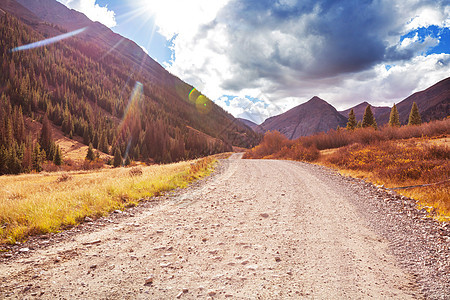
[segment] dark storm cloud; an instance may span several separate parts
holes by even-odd
[[[387,40],[393,36],[398,37],[401,30],[407,20],[398,20],[402,13],[391,1],[351,0],[323,0],[315,1],[305,0],[301,1],[289,0],[232,0],[221,12],[218,17],[218,23],[227,25],[230,43],[229,56],[237,73],[234,78],[223,83],[223,89],[238,90],[244,86],[248,87],[249,83],[265,78],[273,82],[282,80],[287,70],[294,71],[298,80],[310,80],[316,78],[333,77],[342,74],[364,71],[385,60],[412,58],[415,53],[414,49],[400,49],[388,44]],[[440,1],[443,6],[446,1]],[[421,5],[428,3],[424,1]]]

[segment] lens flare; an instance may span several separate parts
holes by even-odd
[[[194,88],[190,91],[189,96],[189,101],[194,104],[196,103],[196,101],[201,94]]]
[[[197,110],[200,114],[208,114],[212,109],[212,101],[203,95],[201,95],[197,98],[196,102],[196,106]]]
[[[122,38],[101,57],[100,60],[102,60],[109,54],[113,51],[124,41],[126,40],[123,38]]]
[[[49,45],[68,38],[77,35],[81,33],[87,29],[87,27],[85,27],[80,29],[64,34],[47,39],[33,43],[17,47],[10,50],[10,52],[16,52],[26,50],[28,50]]]
[[[144,93],[143,92],[143,84],[139,82],[136,82],[123,116],[121,123],[119,124],[118,131],[120,137],[121,135],[124,140],[128,140],[126,151],[124,157],[125,160],[129,153],[130,147],[132,143],[132,136],[127,136],[127,129],[129,129],[129,133],[133,133],[138,126],[140,121],[139,116],[140,102],[142,101]]]
[[[142,83],[138,82],[136,82],[133,90],[130,97],[129,101],[125,110],[124,115],[119,127],[120,131],[125,125],[129,125],[130,122],[133,114],[134,114],[134,111],[138,109],[138,105],[141,101],[143,94],[143,87]]]

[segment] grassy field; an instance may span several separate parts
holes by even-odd
[[[95,218],[117,209],[133,206],[143,199],[158,195],[163,192],[180,187],[185,187],[194,180],[206,176],[211,172],[216,161],[214,156],[193,161],[189,161],[166,165],[158,165],[130,168],[104,169],[96,171],[86,172],[46,173],[11,176],[0,176],[0,243],[14,243],[18,241],[22,241],[31,235],[58,231],[63,227],[75,225],[83,221],[86,216]]]
[[[368,180],[376,184],[391,188],[429,184],[434,185],[423,187],[395,190],[400,194],[419,200],[421,206],[431,206],[437,213],[436,218],[441,220],[450,221],[450,184],[449,180],[450,168],[450,139],[448,135],[450,131],[450,118],[445,120],[431,122],[418,126],[384,127],[379,130],[369,128],[352,131],[342,130],[331,130],[330,132],[301,138],[294,141],[289,140],[278,132],[267,132],[261,144],[246,152],[244,158],[284,159],[304,161],[321,164],[338,170],[343,174]]]

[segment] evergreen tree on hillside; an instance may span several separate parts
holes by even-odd
[[[19,106],[18,110],[16,106],[14,109],[14,118],[16,122],[16,125],[14,129],[14,134],[16,139],[18,143],[21,143],[25,141],[25,127],[23,117],[22,107],[20,106]]]
[[[399,115],[396,105],[394,104],[392,108],[390,113],[389,126],[393,127],[398,126],[400,126]]]
[[[118,167],[122,165],[122,157],[120,149],[118,147],[115,149],[113,165],[114,167]]]
[[[44,161],[46,156],[45,151],[46,150],[41,150],[39,143],[36,143],[34,147],[32,158],[32,166],[33,170],[38,172],[42,171],[42,164]]]
[[[377,125],[373,114],[371,109],[370,105],[368,105],[365,110],[362,122],[362,127],[364,128],[372,126],[372,127],[377,128]]]
[[[56,146],[55,151],[53,162],[56,166],[58,166],[62,165],[63,160],[62,155],[62,154],[61,150],[59,146]]]
[[[130,157],[129,154],[126,158],[125,162],[125,166],[129,166],[131,163]]]
[[[99,150],[107,154],[110,152],[108,150],[109,146],[108,148],[108,143],[106,134],[102,134],[99,142]]]
[[[42,123],[42,127],[39,142],[41,148],[48,154],[51,152],[52,142],[51,130],[50,123],[48,119],[47,115],[44,115]]]
[[[6,174],[7,172],[7,166],[8,152],[6,148],[2,145],[0,145],[0,175],[2,174]]]
[[[408,125],[420,125],[422,122],[418,107],[416,103],[417,102],[413,102],[409,117]]]
[[[93,145],[90,143],[88,148],[86,158],[84,159],[91,161],[95,160],[95,155],[93,149]]]
[[[356,118],[353,109],[351,109],[350,113],[349,113],[347,125],[346,129],[349,130],[354,130],[356,128],[357,124]]]

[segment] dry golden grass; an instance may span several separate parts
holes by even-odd
[[[424,206],[433,207],[436,211],[437,214],[436,217],[439,221],[450,221],[450,183],[447,182],[441,185],[432,186],[409,189],[398,191],[400,194],[405,196],[420,200],[420,206]]]
[[[437,218],[441,220],[448,220],[450,216],[450,194],[448,178],[450,171],[449,148],[448,137],[436,139],[420,138],[398,141],[386,141],[364,146],[360,145],[354,145],[343,147],[337,151],[329,153],[324,153],[320,160],[321,164],[336,168],[344,175],[366,179],[373,183],[391,188],[420,185],[425,184],[431,184],[444,181],[444,183],[430,186],[396,190],[399,194],[419,200],[422,206],[433,206],[438,214]]]
[[[166,165],[157,165],[141,167],[142,174],[130,174],[130,168],[105,169],[93,172],[81,172],[34,174],[0,177],[0,243],[13,243],[30,235],[54,232],[66,226],[74,225],[83,221],[86,216],[98,217],[116,209],[120,209],[136,205],[140,199],[147,198],[178,187],[184,187],[190,182],[197,178],[205,176],[211,171],[214,159],[210,157],[198,160]]]

